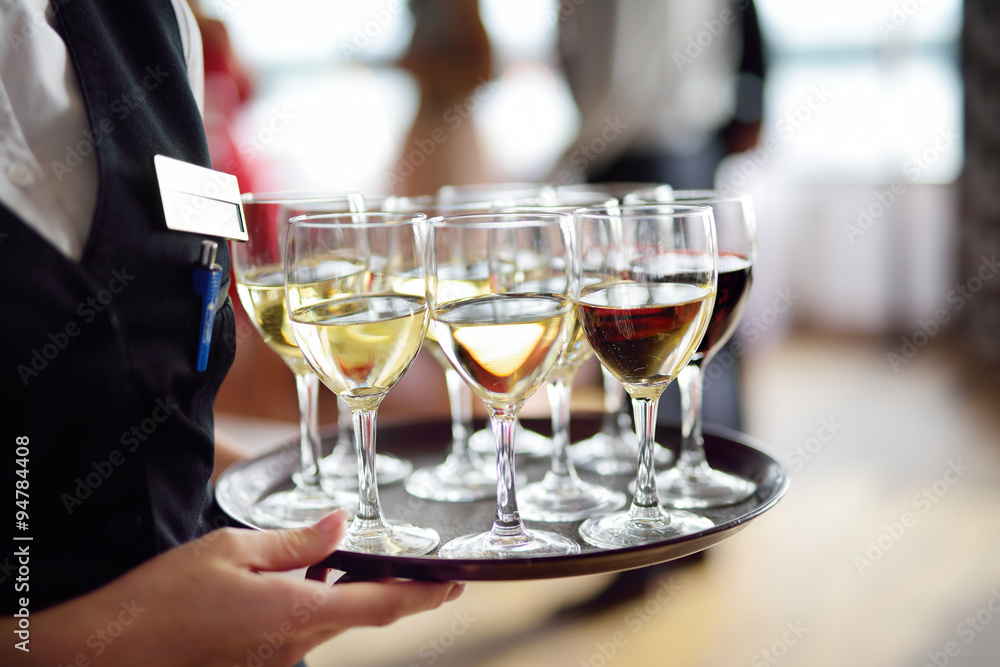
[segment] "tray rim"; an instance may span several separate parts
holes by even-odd
[[[791,481],[787,470],[774,450],[747,434],[715,424],[705,424],[703,430],[705,435],[737,447],[752,450],[767,459],[777,475],[776,487],[761,503],[735,518],[690,535],[652,544],[564,556],[493,559],[442,559],[436,556],[404,557],[335,551],[310,569],[325,568],[343,571],[353,580],[363,579],[399,578],[444,581],[516,581],[559,578],[609,573],[655,565],[696,553],[716,545],[741,531],[752,521],[773,507],[787,494]],[[298,445],[298,438],[279,443],[273,448],[256,456],[235,463],[224,471],[215,487],[216,502],[231,521],[245,528],[265,530],[241,519],[233,509],[222,490],[244,469]],[[444,423],[441,419],[414,420],[399,419],[380,424],[380,429],[395,429],[418,425],[432,425]],[[337,432],[335,425],[321,429],[321,436],[324,440]],[[529,529],[538,522],[529,522]]]

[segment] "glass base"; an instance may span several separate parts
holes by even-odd
[[[552,439],[519,425],[515,434],[515,454],[533,457],[543,457],[551,455],[552,447]],[[496,441],[491,427],[476,432],[470,437],[469,446],[473,451],[485,457],[495,457]]]
[[[510,536],[499,535],[492,532],[462,536],[447,543],[439,550],[439,557],[451,559],[494,559],[539,557],[544,556],[573,555],[580,553],[580,546],[573,540],[551,532],[539,530],[526,531]]]
[[[630,510],[618,512],[590,519],[581,524],[579,531],[581,538],[591,545],[606,549],[611,549],[643,545],[688,535],[714,527],[712,520],[687,512],[679,511],[664,512],[660,507],[642,509],[634,513]]]
[[[441,464],[416,470],[406,479],[405,488],[410,495],[425,499],[446,502],[465,502],[490,498],[496,496],[496,479],[468,461],[450,457]]]
[[[337,508],[345,511],[345,520],[353,520],[358,504],[358,497],[356,493],[340,492],[331,494],[320,490],[310,490],[297,487],[290,490],[276,493],[260,499],[251,510],[249,517],[253,524],[262,528],[298,528],[310,525]]]
[[[634,474],[637,466],[637,447],[634,434],[629,434],[630,441],[603,433],[599,433],[590,438],[579,442],[569,447],[574,466],[604,475]],[[672,451],[657,444],[654,448],[654,456],[657,466],[668,466],[672,464],[674,456]]]
[[[331,493],[340,490],[358,490],[358,464],[355,452],[352,447],[348,457],[340,457],[336,451],[320,461],[321,483],[326,491]],[[376,454],[376,473],[379,486],[385,486],[401,482],[413,471],[413,464],[409,460],[386,454]]]
[[[740,503],[748,499],[756,492],[757,488],[753,482],[745,478],[702,466],[691,473],[683,473],[676,467],[657,475],[656,483],[659,500],[666,506],[683,509],[698,509],[718,507]]]
[[[545,522],[563,522],[574,521],[608,513],[624,506],[626,502],[625,494],[574,477],[554,475],[550,470],[541,481],[529,485],[518,491],[518,502],[519,512],[522,519]]]
[[[440,540],[439,534],[435,530],[397,521],[387,521],[383,526],[369,521],[363,522],[355,519],[344,539],[338,547],[340,550],[379,555],[400,556],[419,556],[427,554],[437,546]]]

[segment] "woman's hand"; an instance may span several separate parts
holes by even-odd
[[[260,661],[270,665],[293,665],[314,647],[351,627],[386,625],[406,615],[435,608],[459,595],[464,588],[462,584],[400,581],[343,584],[330,587],[317,582],[265,574],[301,568],[320,561],[335,549],[345,531],[343,516],[337,511],[308,528],[276,531],[222,529],[160,555],[97,591],[32,616],[31,654],[12,652],[13,664],[79,665],[94,664],[108,665],[225,666]]]

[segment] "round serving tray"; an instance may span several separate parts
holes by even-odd
[[[559,533],[580,542],[582,552],[578,555],[529,558],[485,559],[441,559],[435,551],[423,557],[399,557],[336,551],[318,565],[346,572],[351,579],[376,579],[388,577],[429,580],[485,581],[542,579],[613,572],[653,565],[696,553],[729,538],[778,502],[790,484],[784,467],[761,445],[739,432],[705,425],[706,456],[713,467],[750,478],[758,485],[757,493],[741,504],[698,512],[715,522],[715,527],[691,535],[636,547],[605,550],[584,543],[576,533],[581,521],[559,523],[525,522],[529,530],[535,527]],[[257,529],[249,519],[251,506],[262,496],[291,487],[291,476],[299,464],[297,440],[266,454],[234,465],[221,476],[215,492],[220,507],[239,524]],[[378,489],[384,516],[436,529],[443,544],[458,536],[489,530],[494,517],[495,500],[449,503],[424,500],[409,495],[400,483]],[[451,434],[450,424],[442,422],[380,424],[377,435],[377,450],[411,458],[416,468],[441,462]],[[548,468],[549,459],[517,458],[517,470],[526,473],[529,481],[540,479]],[[574,418],[571,433],[574,442],[594,434],[599,426],[598,418]],[[623,491],[635,475],[601,476],[580,471],[580,476]],[[680,437],[675,428],[658,426],[657,441],[675,449]],[[523,420],[527,427],[548,434],[547,420]],[[329,452],[336,440],[336,430],[323,432],[324,454]]]

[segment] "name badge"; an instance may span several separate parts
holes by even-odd
[[[248,241],[248,232],[243,213],[238,183],[235,176],[195,165],[162,155],[155,155],[154,162],[167,228],[238,241]]]

